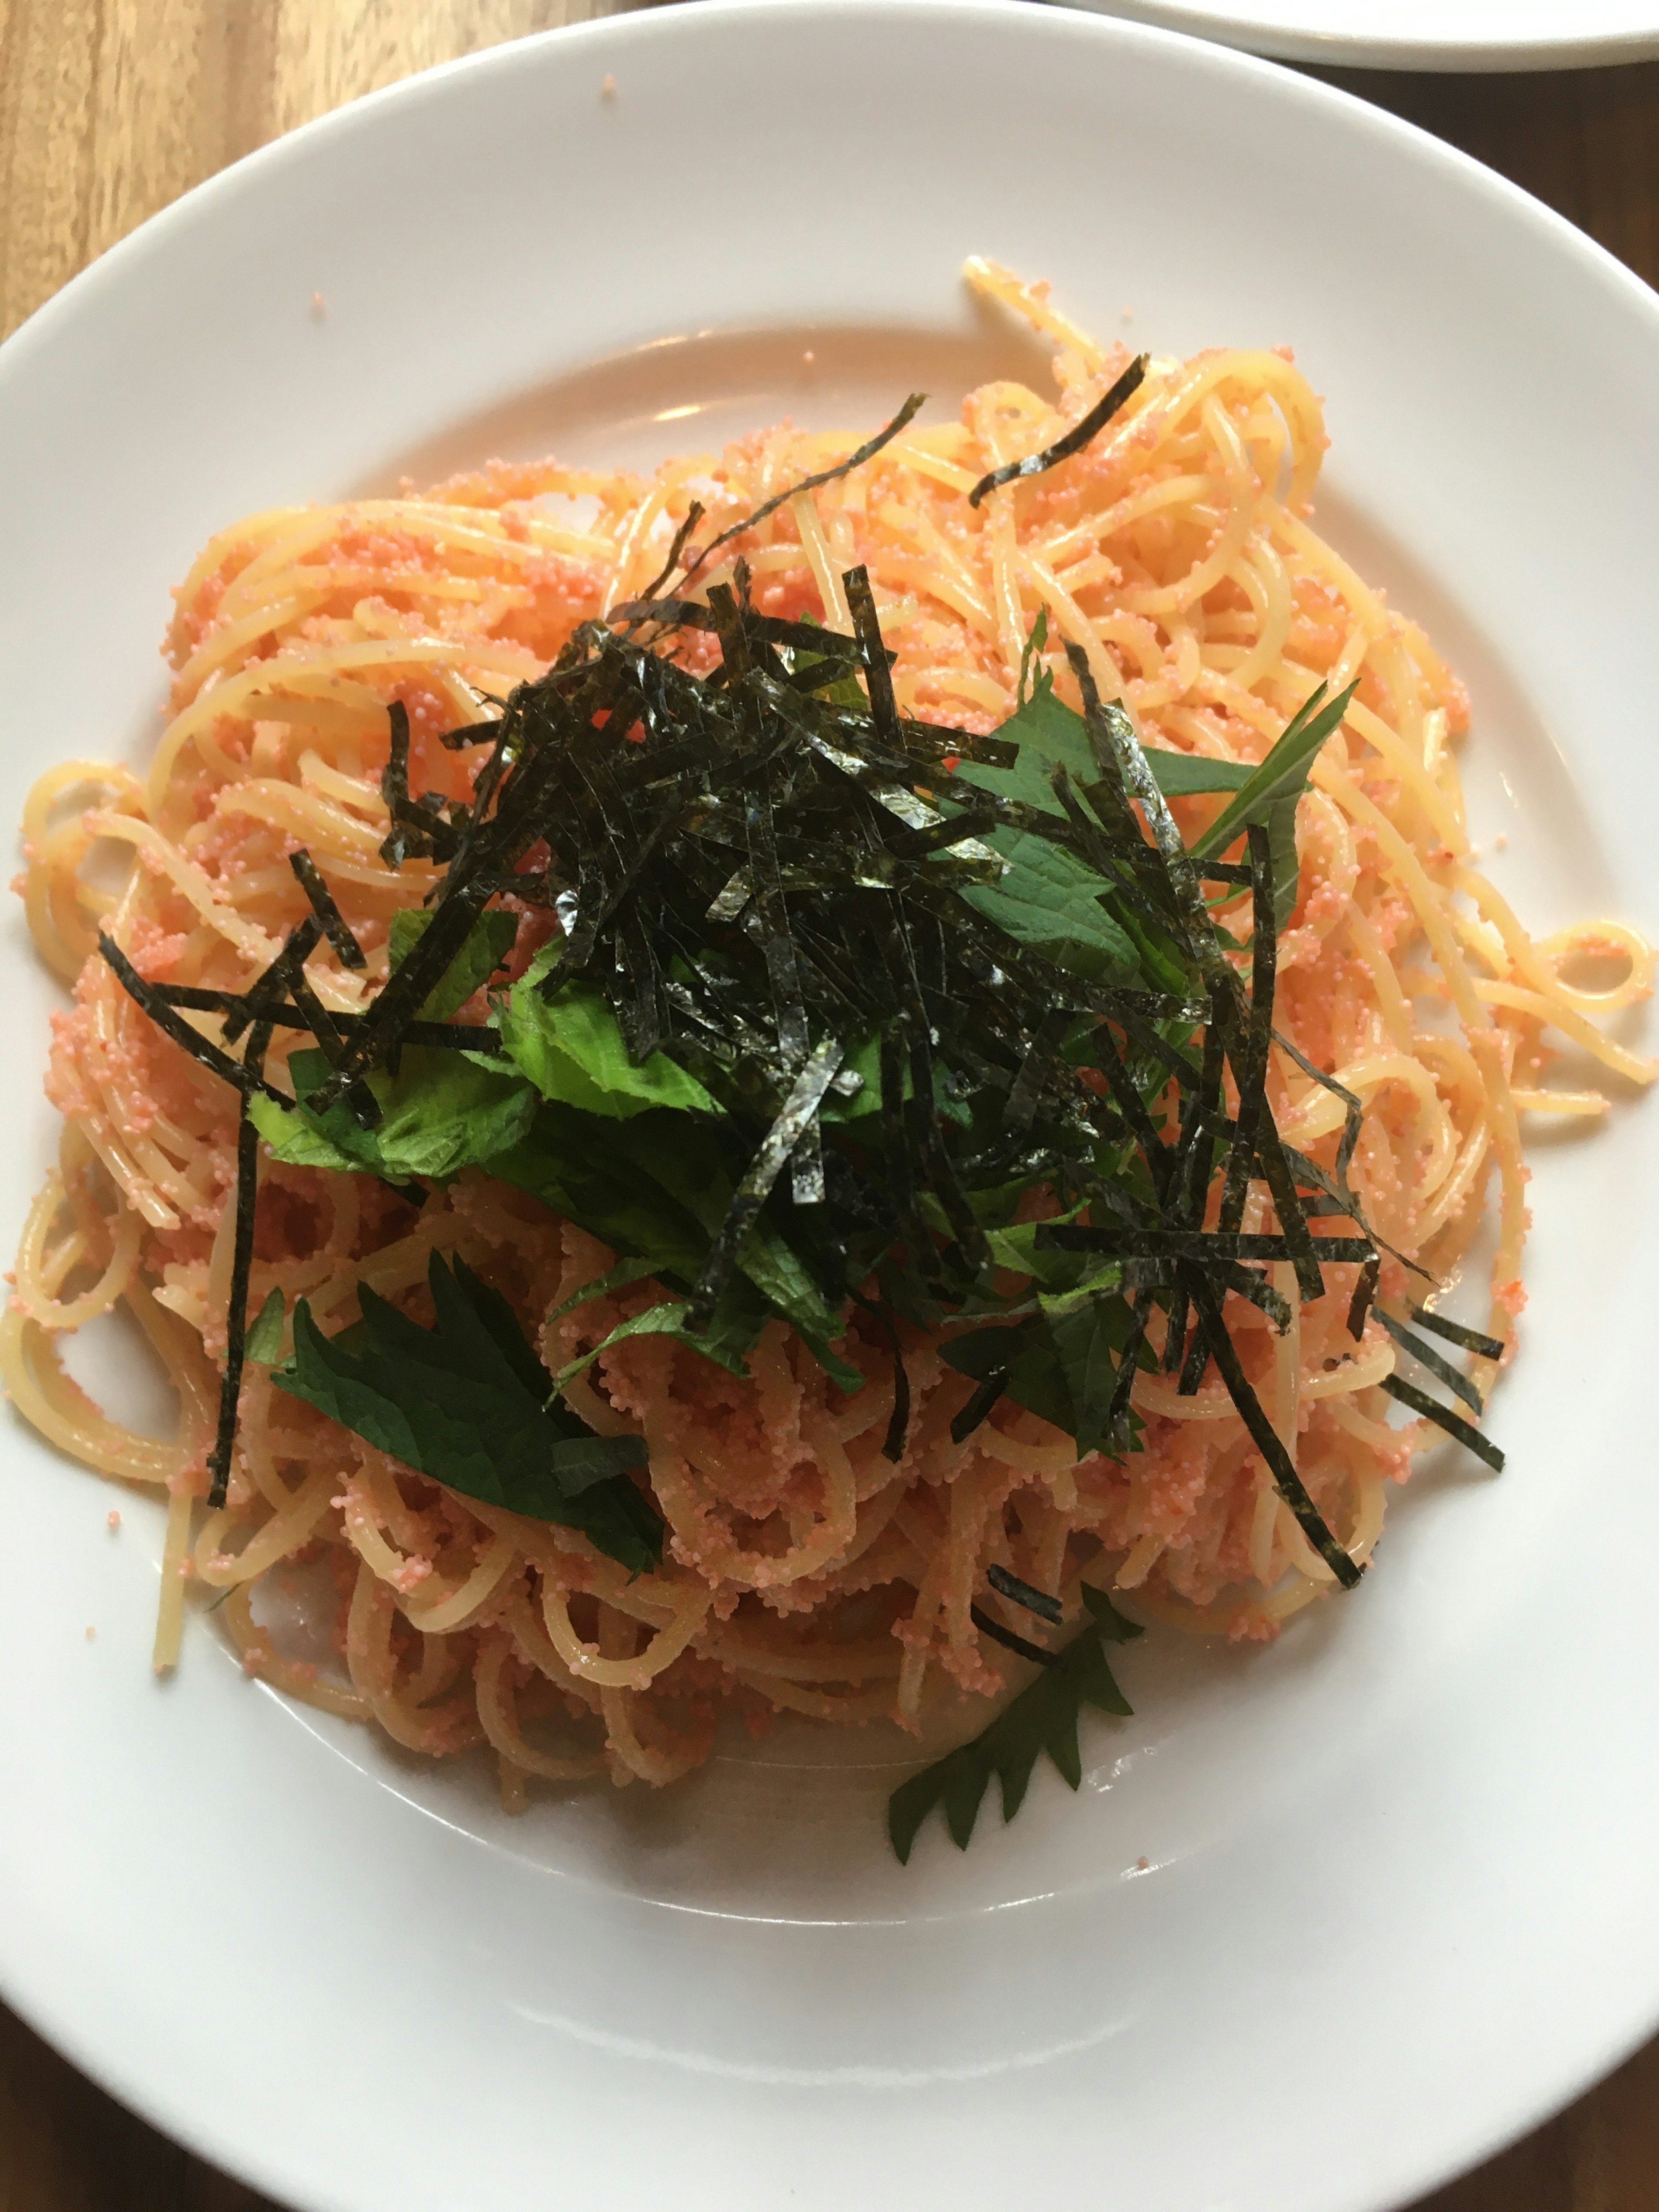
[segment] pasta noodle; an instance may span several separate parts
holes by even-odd
[[[1144,1447],[1120,1462],[1090,1455],[1007,1399],[963,1443],[949,1429],[970,1387],[919,1336],[907,1349],[914,1406],[902,1461],[882,1456],[893,1382],[880,1346],[852,1331],[841,1351],[871,1378],[848,1401],[777,1324],[739,1381],[662,1336],[617,1344],[568,1395],[601,1435],[641,1427],[669,1540],[659,1570],[632,1577],[575,1532],[459,1498],[250,1373],[227,1504],[205,1507],[228,1267],[234,1103],[125,997],[94,947],[101,925],[147,978],[241,991],[305,909],[286,857],[303,843],[369,957],[356,974],[322,945],[307,975],[329,1009],[356,1012],[386,976],[390,919],[433,885],[429,863],[385,864],[387,702],[406,708],[423,784],[461,797],[469,769],[435,740],[478,714],[478,696],[540,673],[574,629],[643,589],[696,497],[712,532],[849,451],[853,438],[781,428],[667,465],[654,478],[498,463],[418,495],[254,515],[210,541],[176,595],[170,720],[149,774],[74,761],[42,775],[27,804],[24,896],[35,944],[75,996],[55,1025],[48,1092],[64,1116],[61,1161],[27,1218],[0,1352],[13,1403],[63,1451],[168,1501],[155,1665],[174,1664],[190,1587],[210,1588],[248,1670],[433,1757],[488,1746],[514,1808],[530,1778],[669,1781],[707,1754],[720,1710],[918,1724],[934,1685],[994,1695],[1008,1663],[969,1611],[990,1565],[1068,1595],[1085,1568],[1162,1620],[1257,1640],[1335,1588],[1214,1377],[1194,1396],[1153,1371],[1133,1383]],[[1535,939],[1474,865],[1455,757],[1468,702],[1428,641],[1316,534],[1308,518],[1324,441],[1319,403],[1286,354],[1224,350],[1153,364],[1131,404],[1080,454],[969,504],[982,474],[1053,444],[1125,366],[1008,272],[972,263],[971,278],[1055,343],[1056,397],[999,382],[969,394],[957,422],[906,428],[856,473],[787,500],[696,580],[701,595],[747,557],[760,610],[851,628],[842,570],[866,563],[907,711],[982,732],[1008,719],[1038,612],[1060,696],[1077,697],[1060,642],[1072,641],[1151,744],[1231,762],[1256,762],[1319,682],[1359,687],[1300,805],[1301,898],[1279,945],[1279,1028],[1365,1105],[1352,1180],[1376,1233],[1443,1281],[1463,1267],[1495,1194],[1487,1331],[1509,1348],[1524,1300],[1522,1114],[1599,1114],[1600,1091],[1547,1086],[1553,1035],[1626,1084],[1656,1073],[1603,1026],[1650,989],[1654,953],[1632,929],[1595,920]],[[519,1191],[470,1171],[415,1212],[378,1182],[270,1162],[262,1173],[252,1288],[344,1319],[362,1285],[418,1306],[431,1252],[459,1255],[509,1298],[557,1370],[654,1295],[637,1284],[543,1322],[615,1256]],[[1395,1346],[1375,1320],[1355,1343],[1340,1294],[1296,1311],[1294,1272],[1279,1269],[1297,1317],[1283,1337],[1237,1297],[1227,1310],[1239,1351],[1313,1499],[1357,1561],[1371,1556],[1389,1494],[1434,1431],[1388,1419]],[[63,1367],[59,1339],[118,1307],[138,1321],[181,1403],[175,1443],[141,1436],[94,1405]],[[1341,1105],[1276,1048],[1269,1097],[1285,1139],[1328,1163],[1341,1128]],[[335,1662],[286,1656],[262,1599],[301,1579],[328,1593]],[[1188,836],[1215,811],[1197,798],[1176,803]]]

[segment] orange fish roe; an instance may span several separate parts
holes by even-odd
[[[868,1379],[845,1395],[781,1322],[768,1329],[739,1379],[665,1336],[614,1345],[565,1394],[599,1433],[642,1432],[667,1540],[659,1569],[632,1577],[574,1531],[453,1495],[248,1370],[227,1504],[207,1510],[207,1456],[224,1341],[235,1102],[129,1001],[94,950],[100,919],[144,976],[240,992],[307,910],[288,857],[308,849],[368,959],[354,971],[321,946],[307,975],[335,1012],[357,1013],[386,978],[391,917],[434,889],[433,863],[385,864],[389,704],[409,714],[411,789],[466,798],[481,758],[439,742],[652,580],[696,498],[705,539],[860,441],[782,425],[640,477],[498,461],[424,492],[252,516],[210,543],[176,594],[171,717],[146,785],[122,769],[52,770],[30,802],[25,891],[38,944],[75,994],[54,1022],[48,1092],[66,1120],[63,1164],[27,1230],[3,1354],[14,1401],[47,1434],[107,1472],[171,1498],[159,1664],[172,1663],[185,1580],[216,1608],[250,1672],[434,1757],[487,1745],[514,1805],[527,1778],[670,1781],[708,1755],[721,1713],[924,1726],[934,1686],[994,1698],[1018,1666],[971,1618],[992,1563],[1070,1601],[1085,1573],[1149,1616],[1258,1642],[1333,1589],[1216,1378],[1183,1397],[1173,1375],[1136,1377],[1139,1448],[1120,1461],[1091,1454],[1007,1398],[961,1443],[949,1431],[972,1388],[919,1330],[903,1334],[913,1408],[901,1458],[883,1455],[893,1386],[887,1346],[856,1316],[836,1351]],[[1152,364],[1131,409],[1073,459],[969,506],[981,476],[1048,446],[1095,403],[1127,358],[1073,330],[1043,293],[980,263],[973,281],[1055,340],[1056,395],[997,382],[968,396],[956,421],[908,428],[858,471],[785,503],[697,578],[704,593],[744,555],[759,609],[848,628],[842,573],[866,566],[904,711],[975,732],[1006,720],[1038,612],[1057,693],[1075,703],[1066,640],[1155,747],[1254,764],[1318,682],[1358,689],[1297,809],[1300,895],[1279,948],[1280,1031],[1364,1103],[1352,1180],[1376,1233],[1439,1279],[1456,1272],[1495,1194],[1498,1240],[1486,1326],[1507,1344],[1523,1303],[1518,1113],[1557,1110],[1541,1084],[1551,1022],[1622,1076],[1652,1073],[1590,1024],[1648,989],[1653,956],[1633,933],[1601,921],[1535,943],[1471,868],[1453,751],[1469,703],[1422,633],[1324,544],[1307,521],[1325,436],[1319,402],[1286,353],[1217,352]],[[377,1180],[262,1162],[251,1300],[307,1298],[325,1329],[349,1319],[363,1284],[428,1322],[429,1255],[457,1254],[507,1297],[550,1368],[563,1367],[662,1294],[639,1282],[545,1320],[616,1255],[519,1190],[471,1170],[416,1207]],[[1337,1266],[1285,1338],[1237,1297],[1226,1307],[1242,1361],[1322,1515],[1362,1561],[1428,1431],[1395,1425],[1381,1386],[1397,1354],[1376,1320],[1347,1333],[1355,1267]],[[93,1408],[62,1370],[53,1339],[121,1299],[136,1313],[179,1387],[179,1438],[142,1437]],[[1276,1050],[1267,1092],[1280,1136],[1329,1169],[1343,1126],[1340,1103]],[[296,1660],[264,1614],[278,1567],[321,1597],[327,1650]],[[136,860],[112,903],[81,873],[95,848]],[[520,975],[554,919],[509,896],[522,921],[509,971]],[[1588,950],[1622,972],[1592,998],[1561,979]],[[1200,833],[1219,801],[1176,801],[1182,834]],[[1381,1291],[1403,1303],[1415,1280],[1391,1258]],[[278,1083],[295,1037],[278,1032],[269,1064]],[[677,651],[702,671],[712,648],[695,637]],[[1257,1188],[1244,1228],[1268,1219]]]

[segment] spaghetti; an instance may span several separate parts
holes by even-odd
[[[1066,646],[1152,746],[1233,764],[1257,763],[1318,684],[1353,694],[1297,811],[1300,896],[1281,936],[1267,1096],[1284,1143],[1328,1166],[1352,1093],[1364,1107],[1350,1174],[1385,1258],[1380,1293],[1398,1307],[1410,1263],[1443,1284],[1466,1262],[1496,1187],[1490,1307],[1462,1395],[1478,1408],[1516,1332],[1526,1217],[1521,1115],[1601,1113],[1600,1090],[1547,1088],[1550,1030],[1624,1082],[1654,1077],[1603,1025],[1650,990],[1654,954],[1632,930],[1598,921],[1536,941],[1473,863],[1454,753],[1468,702],[1428,642],[1316,535],[1306,518],[1325,441],[1317,401],[1286,355],[1226,351],[1157,362],[1115,410],[1101,404],[1127,366],[1006,271],[975,262],[969,277],[1055,342],[1056,400],[1004,382],[970,393],[955,423],[902,426],[853,472],[817,482],[855,441],[781,428],[638,477],[501,463],[421,495],[256,514],[210,542],[175,595],[172,715],[149,775],[77,761],[48,771],[27,803],[24,893],[37,946],[76,995],[55,1023],[49,1093],[65,1117],[60,1162],[26,1224],[0,1353],[13,1401],[44,1436],[102,1474],[165,1493],[168,1506],[155,1666],[176,1662],[187,1588],[212,1589],[248,1671],[431,1756],[488,1745],[514,1806],[531,1778],[672,1781],[706,1756],[721,1711],[920,1725],[932,1685],[998,1694],[1010,1635],[1045,1634],[1010,1589],[1074,1598],[1085,1569],[1159,1619],[1258,1640],[1337,1586],[1219,1381],[1188,1391],[1159,1364],[1133,1376],[1141,1448],[1120,1459],[1089,1453],[1010,1399],[955,1438],[972,1387],[920,1329],[908,1333],[902,1451],[886,1455],[896,1376],[873,1328],[836,1347],[868,1379],[846,1397],[781,1323],[769,1328],[738,1377],[665,1335],[612,1344],[563,1395],[600,1437],[639,1431],[668,1540],[659,1569],[634,1575],[573,1530],[458,1496],[248,1370],[226,1501],[207,1502],[234,1231],[235,1100],[138,1009],[95,948],[100,927],[148,981],[242,993],[309,909],[290,857],[304,850],[342,927],[320,930],[303,977],[327,1015],[361,1016],[387,978],[393,919],[439,886],[439,860],[388,864],[387,705],[402,706],[422,787],[465,800],[474,769],[440,742],[498,692],[541,675],[579,627],[649,590],[702,505],[708,556],[690,570],[702,600],[744,561],[757,610],[851,631],[847,572],[866,569],[904,713],[988,734],[1014,713],[1040,615],[1056,694],[1079,696]],[[568,1370],[654,1295],[627,1281],[573,1304],[617,1255],[512,1185],[469,1170],[419,1207],[377,1179],[269,1160],[261,1170],[251,1286],[334,1328],[364,1291],[418,1305],[434,1252],[460,1259],[510,1300],[553,1371]],[[1394,1482],[1435,1431],[1389,1419],[1403,1328],[1385,1309],[1348,1334],[1346,1297],[1298,1309],[1293,1265],[1272,1269],[1291,1323],[1231,1297],[1228,1329],[1302,1484],[1353,1562],[1370,1558]],[[57,1340],[119,1305],[134,1316],[174,1381],[182,1412],[176,1443],[138,1436],[94,1406],[65,1371]],[[331,1585],[338,1666],[289,1654],[260,1600],[301,1570]],[[507,893],[520,973],[555,921]],[[1201,796],[1173,802],[1189,842],[1218,811]],[[113,893],[88,873],[113,848],[125,866]],[[1270,1221],[1268,1193],[1251,1186],[1243,1235]],[[294,1037],[264,1048],[278,1089]]]

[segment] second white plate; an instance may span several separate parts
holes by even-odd
[[[1659,5],[1650,0],[1071,0],[1067,2],[1286,59],[1337,66],[1457,71],[1516,71],[1635,63],[1659,53]]]

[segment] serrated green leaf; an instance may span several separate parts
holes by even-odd
[[[990,1775],[980,1764],[970,1759],[947,1762],[942,1794],[949,1832],[960,1849],[965,1849],[970,1839]]]
[[[289,1164],[349,1172],[368,1172],[397,1182],[418,1176],[442,1182],[519,1144],[529,1130],[538,1103],[533,1087],[517,1073],[490,1071],[465,1054],[441,1048],[408,1047],[395,1077],[380,1069],[368,1077],[368,1086],[382,1108],[381,1120],[371,1129],[362,1127],[343,1101],[317,1116],[305,1100],[328,1076],[329,1062],[320,1052],[307,1050],[292,1054],[289,1066],[298,1096],[292,1109],[256,1094],[250,1101],[250,1116],[277,1158]]]
[[[489,1163],[490,1172],[527,1190],[659,1279],[688,1290],[696,1283],[736,1185],[712,1126],[660,1110],[618,1123],[550,1102],[541,1108],[529,1139]],[[763,1217],[739,1246],[738,1265],[749,1290],[727,1308],[723,1301],[722,1342],[744,1352],[751,1347],[769,1315],[789,1322],[840,1387],[850,1392],[864,1386],[866,1376],[830,1349],[843,1328],[839,1315],[787,1239]]]
[[[1075,1791],[1081,1784],[1081,1756],[1078,1734],[1079,1706],[1073,1705],[1054,1714],[1042,1746],[1069,1788]]]
[[[544,1098],[611,1119],[629,1119],[656,1108],[714,1115],[723,1110],[701,1084],[665,1053],[657,1050],[638,1066],[630,1060],[620,1024],[599,989],[581,981],[567,982],[550,1002],[537,987],[548,963],[539,957],[511,993],[500,1017],[502,1043],[514,1061]]]
[[[256,1363],[269,1365],[280,1358],[285,1325],[285,1304],[282,1291],[273,1288],[261,1307],[258,1315],[246,1329],[245,1339],[245,1358]]]
[[[303,1297],[295,1309],[293,1359],[271,1375],[277,1386],[453,1491],[543,1520],[580,1529],[604,1553],[635,1571],[645,1571],[660,1560],[662,1523],[625,1472],[647,1462],[642,1437],[599,1437],[571,1409],[550,1401],[553,1383],[523,1336],[509,1304],[457,1259],[453,1268],[434,1252],[428,1277],[437,1315],[433,1328],[424,1328],[366,1286],[359,1293],[362,1321],[331,1340],[319,1329]]]
[[[1071,1427],[1079,1459],[1098,1450],[1102,1443],[1117,1374],[1102,1300],[1093,1297],[1074,1304],[1045,1305],[1043,1317],[1064,1373],[1072,1410]]]
[[[586,1283],[547,1313],[544,1325],[548,1328],[591,1301],[649,1277],[653,1271],[649,1261],[629,1260],[621,1261]]]
[[[623,1321],[599,1342],[559,1370],[553,1379],[555,1389],[562,1392],[615,1344],[644,1334],[673,1335],[738,1377],[747,1377],[749,1370],[744,1357],[720,1335],[717,1328],[698,1333],[690,1332],[684,1324],[690,1304],[684,1299],[664,1300]]]
[[[1167,799],[1238,791],[1247,783],[1253,771],[1248,764],[1147,746],[1144,754],[1162,793]]]
[[[1085,1584],[1081,1592],[1088,1620],[1080,1632],[978,1735],[901,1784],[888,1800],[888,1832],[896,1856],[906,1863],[921,1826],[935,1806],[943,1806],[951,1838],[964,1850],[972,1835],[986,1790],[994,1775],[1000,1782],[1005,1822],[1020,1808],[1038,1755],[1045,1752],[1073,1790],[1080,1785],[1081,1763],[1077,1721],[1085,1704],[1121,1717],[1133,1711],[1117,1686],[1104,1654],[1104,1643],[1127,1641],[1142,1632],[1115,1610],[1106,1594]]]
[[[1085,790],[1100,775],[1084,718],[1055,696],[1052,676],[1044,670],[1025,702],[996,732],[998,738],[1018,744],[1021,754],[1015,768],[1004,769],[965,761],[955,772],[955,779],[1006,798],[1018,799],[1054,816],[1064,815],[1050,781],[1054,767],[1064,764],[1074,784]],[[1247,765],[1147,746],[1145,756],[1165,798],[1241,790],[1255,772]]]
[[[648,1263],[647,1273],[691,1285],[699,1273],[708,1241],[696,1219],[653,1176],[642,1176],[614,1142],[619,1125],[562,1104],[542,1103],[524,1139],[489,1161],[489,1173],[523,1188],[610,1246],[621,1255]]]
[[[1137,972],[1136,947],[1130,935],[1099,901],[1112,888],[1069,851],[1031,833],[1004,827],[986,832],[983,839],[1008,865],[1000,885],[963,885],[958,893],[976,911],[1018,942],[1091,980],[1127,980]],[[996,733],[1020,748],[1015,765],[1005,769],[965,760],[953,773],[952,782],[983,790],[1063,820],[1065,815],[1050,782],[1055,767],[1064,765],[1076,784],[1087,786],[1098,773],[1084,719],[1058,699],[1046,670],[1018,710]]]
[[[1013,767],[1003,768],[964,760],[954,772],[952,780],[1063,818],[1065,812],[1054,793],[1050,779],[1056,766],[1065,765],[1075,784],[1087,786],[1099,773],[1084,719],[1055,696],[1052,676],[1044,670],[1022,707],[996,730],[997,738],[1018,745],[1018,757]]]
[[[289,1164],[339,1172],[382,1173],[377,1150],[362,1156],[357,1150],[345,1152],[325,1133],[321,1122],[297,1105],[289,1108],[264,1094],[255,1092],[248,1100],[248,1117],[276,1158]]]
[[[478,916],[451,964],[420,1009],[420,1018],[431,1021],[447,1020],[503,966],[516,941],[519,918],[510,912],[493,908]],[[431,909],[408,908],[393,915],[389,931],[389,959],[392,974],[403,964],[434,917]]]
[[[1097,981],[1127,981],[1139,974],[1138,950],[1130,933],[1100,902],[1110,887],[1066,848],[1024,830],[1000,828],[986,833],[985,840],[1009,865],[1000,885],[964,885],[958,893],[965,902],[1018,943],[1041,953],[1070,972]]]
[[[975,1380],[983,1381],[1000,1370],[1007,1372],[1006,1395],[1066,1435],[1074,1433],[1076,1417],[1066,1368],[1041,1312],[1012,1326],[990,1326],[972,1330],[940,1345],[939,1354],[947,1364]]]

